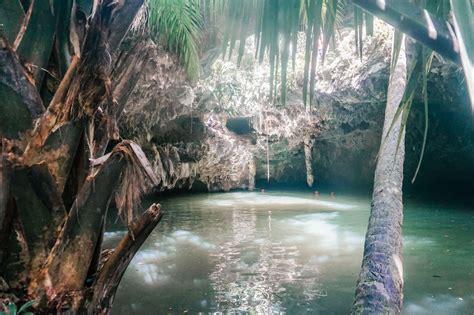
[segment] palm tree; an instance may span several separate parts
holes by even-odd
[[[0,42],[0,134],[1,142],[0,193],[0,276],[8,288],[4,294],[35,300],[36,310],[42,313],[66,312],[95,314],[109,312],[120,279],[135,253],[161,218],[160,206],[155,204],[135,219],[132,214],[139,197],[149,184],[156,184],[156,179],[139,145],[129,141],[122,141],[105,155],[106,148],[110,139],[118,139],[116,121],[137,78],[146,57],[133,50],[118,54],[118,48],[144,0],[127,0],[120,3],[111,0],[87,1],[51,1],[47,0],[25,1],[2,1],[0,8],[1,27]],[[116,205],[129,231],[109,255],[103,256],[102,244],[107,208],[111,198],[115,198]],[[135,48],[144,50],[143,44]]]
[[[407,83],[407,65],[404,40],[402,38],[398,58],[394,53],[395,66],[389,82],[383,131],[382,142],[376,167],[370,217],[365,242],[362,266],[356,291],[356,297],[352,310],[353,314],[401,314],[403,296],[402,237],[403,204],[402,196],[404,150],[404,131],[401,116],[396,117]]]
[[[111,0],[42,0],[28,1],[0,1],[1,34],[0,39],[0,133],[2,153],[0,167],[0,249],[1,277],[5,279],[10,289],[26,299],[35,299],[37,309],[44,312],[68,310],[72,313],[106,313],[111,308],[115,291],[128,263],[161,217],[159,206],[155,205],[135,219],[133,209],[146,186],[158,184],[141,149],[131,141],[123,141],[105,155],[110,139],[119,140],[116,123],[147,59],[147,48],[143,41],[118,53],[118,48],[144,0],[115,1]],[[243,53],[243,40],[251,31],[257,40],[256,56],[260,61],[267,55],[271,65],[271,91],[276,103],[285,103],[288,66],[296,53],[297,35],[303,29],[306,34],[305,53],[304,100],[314,101],[315,73],[320,42],[323,59],[344,8],[342,0],[149,0],[148,23],[152,36],[177,53],[193,79],[197,75],[198,38],[196,34],[203,26],[202,17],[207,24],[227,15],[228,24],[222,38],[224,55],[230,55],[234,48]],[[401,308],[401,276],[397,271],[401,248],[398,222],[401,211],[401,187],[397,191],[403,158],[400,146],[398,155],[394,156],[394,136],[403,146],[403,131],[405,115],[399,113],[410,109],[409,102],[405,102],[393,113],[398,103],[390,92],[384,131],[386,135],[379,158],[378,171],[386,170],[388,161],[395,159],[400,167],[385,175],[376,178],[376,187],[391,185],[394,190],[391,194],[376,190],[368,238],[388,241],[390,248],[366,247],[367,257],[364,261],[354,312],[365,311],[362,301],[384,294],[385,286],[367,286],[366,269],[377,265],[378,252],[391,258],[387,281],[392,281],[399,290],[390,296],[394,313]],[[472,5],[470,0],[451,1],[462,62],[472,96],[472,35]],[[129,231],[110,256],[104,257],[101,248],[108,202],[113,197]],[[357,44],[360,52],[363,20],[370,26],[370,16],[356,9]],[[403,54],[399,55],[395,73],[392,78],[401,78]],[[397,212],[389,213],[391,198],[398,198]],[[438,38],[433,41],[433,49],[447,46]],[[399,81],[392,79],[391,88],[400,89]],[[276,78],[281,78],[281,91],[277,92]],[[390,20],[383,12],[374,11],[377,16]],[[384,222],[392,233],[383,233],[382,228]],[[387,121],[394,117],[392,127],[387,129]],[[360,5],[377,1],[354,1]],[[418,40],[427,41],[427,36],[419,36]],[[443,6],[447,0],[438,0]]]

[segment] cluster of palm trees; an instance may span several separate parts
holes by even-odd
[[[107,151],[110,140],[120,140],[116,123],[136,82],[147,55],[140,45],[118,49],[145,0],[0,0],[0,130],[1,146],[0,181],[0,275],[9,286],[7,293],[14,293],[25,299],[35,299],[37,309],[47,312],[68,310],[72,313],[107,313],[111,308],[116,287],[131,258],[161,217],[158,205],[137,217],[132,215],[139,194],[157,182],[142,151],[134,142],[124,141]],[[193,80],[198,77],[200,45],[203,36],[222,44],[225,58],[237,50],[239,61],[243,55],[245,39],[250,33],[256,37],[256,60],[269,59],[271,67],[271,92],[276,102],[284,105],[286,98],[286,80],[288,69],[295,57],[298,33],[305,32],[304,101],[314,105],[316,66],[324,61],[325,54],[350,5],[344,0],[147,0],[145,8],[146,16],[143,20],[152,38],[177,54]],[[426,108],[428,103],[425,81],[432,56],[431,50],[424,49],[412,65],[407,65],[403,35],[396,30],[384,128],[376,171],[371,214],[353,313],[401,313],[403,280],[401,249],[402,193],[404,126],[418,82],[422,81]],[[398,1],[355,0],[354,14],[357,54],[362,51],[364,28],[370,35],[373,20],[371,12],[449,58],[461,60],[472,101],[473,95],[473,25],[472,0],[448,0],[405,2],[412,12],[421,13],[424,22],[415,24],[417,17],[407,18],[400,24],[396,16],[408,14],[397,5]],[[104,255],[101,247],[107,206],[114,197],[129,232],[111,255]],[[280,80],[281,91],[276,91],[276,80]],[[415,27],[419,32],[408,33]]]

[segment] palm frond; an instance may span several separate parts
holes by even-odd
[[[340,21],[344,1],[326,0],[243,0],[239,1],[227,0],[220,1],[227,13],[223,39],[223,56],[229,56],[235,48],[236,41],[240,40],[238,59],[240,61],[244,52],[243,42],[250,32],[255,35],[256,47],[255,55],[259,62],[263,62],[264,58],[268,58],[270,65],[270,92],[273,98],[277,99],[275,89],[280,84],[280,103],[285,105],[287,87],[288,65],[291,59],[294,69],[298,40],[298,33],[305,28],[306,36],[306,48],[307,56],[305,62],[305,74],[303,88],[305,103],[307,99],[309,93],[311,103],[314,97],[315,75],[315,71],[320,47],[319,46],[320,35],[324,32],[323,53],[327,47],[335,29],[334,25]],[[327,14],[323,14],[323,5],[326,9]],[[275,79],[280,78],[279,84]]]
[[[200,35],[203,30],[203,16],[201,12],[200,0],[148,0],[148,7],[149,13],[148,25],[153,38],[163,44],[165,48],[176,53],[181,61],[184,65],[190,79],[194,80],[198,78],[200,66],[199,59],[199,49]]]
[[[427,48],[423,48],[422,82],[423,87],[422,89],[422,93],[424,109],[424,120],[425,124],[423,137],[423,141],[419,160],[413,177],[411,182],[414,183],[415,180],[420,169],[421,165],[424,155],[428,133],[429,121],[428,116],[429,112],[428,107],[428,93],[427,86],[428,76],[431,66],[434,54],[431,50]]]
[[[310,60],[311,60],[311,65],[304,65],[309,67],[309,92],[310,100],[309,104],[310,106],[314,104],[315,93],[316,75],[316,68],[318,60],[319,48],[319,44],[322,26],[323,17],[322,14],[323,0],[316,0],[313,10],[315,11],[309,14],[314,14],[312,19],[313,23],[311,27],[312,27],[312,38],[309,44],[312,45],[312,52]],[[304,81],[305,86],[308,81],[308,77],[305,76]],[[304,95],[304,100],[306,106],[306,95]],[[306,68],[305,69],[305,73],[307,73]]]
[[[322,56],[322,60],[324,63],[325,56],[331,39],[334,33],[337,14],[337,10],[340,6],[339,0],[326,0],[325,3],[326,10],[325,10],[323,26],[323,37]]]

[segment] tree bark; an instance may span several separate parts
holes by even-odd
[[[18,213],[19,221],[23,229],[26,243],[31,260],[29,269],[33,271],[41,266],[52,248],[57,235],[57,227],[62,224],[66,216],[66,211],[63,204],[60,193],[57,191],[55,182],[44,163],[30,167],[18,166],[14,168],[12,179],[12,194],[15,200],[16,208]]]
[[[25,16],[25,13],[22,7],[20,0],[0,0],[0,7],[5,7],[8,5],[9,10],[0,10],[0,21],[2,21],[3,27],[3,31],[6,37],[10,43],[13,43],[20,29],[22,23]]]
[[[10,196],[11,169],[6,157],[7,155],[0,151],[0,266],[2,265],[4,252],[10,229],[11,220],[11,216],[7,213]],[[4,150],[1,146],[0,149]]]
[[[20,299],[35,298],[37,310],[46,313],[79,312],[86,301],[92,315],[97,309],[102,313],[110,310],[119,282],[133,256],[161,218],[159,207],[155,205],[136,220],[132,214],[141,194],[158,182],[141,148],[132,142],[124,141],[106,156],[102,156],[112,133],[110,127],[120,115],[147,59],[147,55],[136,50],[133,55],[117,62],[118,71],[112,72],[116,51],[144,0],[94,0],[94,13],[81,35],[74,24],[69,34],[69,16],[77,14],[71,0],[59,1],[36,0],[29,2],[29,10],[20,21],[8,18],[8,36],[15,39],[17,50],[11,49],[5,37],[0,36],[0,98],[5,100],[0,106],[0,138],[2,138],[0,162],[0,276],[5,277],[10,288],[18,292]],[[125,237],[99,272],[106,212],[110,201],[113,196],[130,234]],[[58,69],[61,81],[46,112],[38,92],[47,62]],[[0,16],[5,16],[12,7],[20,16],[23,9],[19,0],[12,2],[0,9]],[[73,43],[75,56],[69,57],[69,42]],[[20,62],[17,53],[25,58]],[[146,50],[148,46],[137,44]]]
[[[111,26],[112,31],[109,35],[109,41],[112,52],[119,48],[120,44],[129,30],[130,27],[136,15],[143,4],[145,0],[128,0],[121,2],[120,7],[116,8],[113,18]]]
[[[401,115],[393,124],[392,129],[390,129],[399,105],[403,97],[406,84],[406,65],[405,44],[403,38],[400,51],[396,65],[389,84],[381,147],[376,167],[370,217],[365,242],[363,260],[356,291],[355,301],[352,308],[352,314],[400,314],[402,310],[403,294],[402,241],[402,230],[403,210],[402,193],[404,150],[404,131],[401,125]],[[401,141],[397,148],[398,139],[401,132]]]
[[[2,120],[0,124],[0,138],[20,139],[33,125],[33,121],[37,118],[45,111],[39,94],[31,79],[23,68],[17,56],[11,49],[6,39],[0,35],[0,100],[0,116]]]
[[[119,181],[122,169],[126,167],[126,162],[122,154],[118,153],[111,156],[109,160],[101,166],[96,175],[89,176],[86,182],[76,198],[74,205],[70,211],[65,224],[48,258],[45,268],[30,280],[29,292],[39,296],[46,296],[50,301],[58,297],[62,293],[72,291],[78,291],[83,288],[95,248],[101,232],[101,225],[105,217],[108,202]]]
[[[105,109],[107,114],[101,116],[99,121],[96,124],[94,142],[94,149],[93,156],[98,157],[104,154],[110,139],[119,139],[117,123],[127,103],[128,99],[140,77],[141,71],[146,65],[149,57],[150,47],[148,43],[139,42],[129,50],[122,52],[117,56],[114,69],[112,75],[114,79],[113,86],[113,97],[115,104]]]

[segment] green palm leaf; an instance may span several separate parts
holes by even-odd
[[[149,0],[148,5],[148,10],[149,17],[148,22],[151,33],[155,39],[164,45],[167,49],[176,53],[184,65],[191,80],[198,79],[200,66],[199,59],[199,49],[200,35],[203,30],[203,17],[201,13],[200,1],[196,0]]]
[[[20,314],[23,312],[24,312],[34,304],[35,302],[36,301],[32,300],[30,301],[29,301],[22,305],[18,311],[19,315]]]

